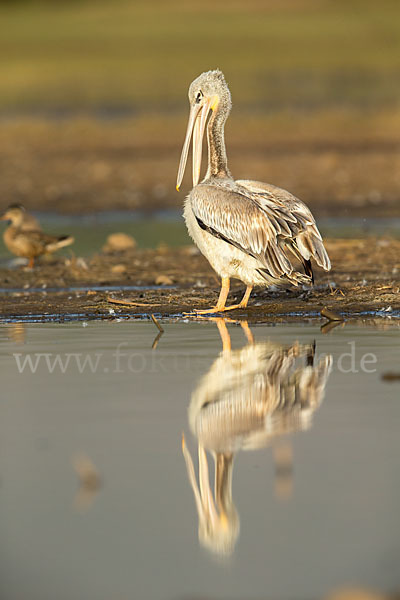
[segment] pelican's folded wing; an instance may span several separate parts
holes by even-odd
[[[312,255],[321,264],[317,254],[313,251],[310,244],[295,244],[301,234],[305,234],[308,242],[309,228],[315,227],[315,231],[310,231],[317,241],[321,239],[311,213],[302,215],[299,211],[292,211],[269,192],[254,191],[239,185],[237,191],[200,183],[190,194],[191,206],[199,225],[211,234],[229,243],[257,259],[266,270],[274,277],[279,278],[292,275],[294,269],[286,253],[288,249],[298,258],[308,260]]]
[[[286,190],[273,185],[261,182],[248,180],[237,180],[236,183],[239,189],[241,188],[252,196],[262,209],[279,221],[284,228],[285,224],[291,231],[290,238],[295,239],[295,250],[298,249],[302,257],[306,260],[314,259],[318,265],[327,271],[331,268],[330,260],[323,243],[322,238],[310,209],[299,199]]]
[[[190,196],[192,209],[200,227],[216,237],[225,241],[258,260],[261,268],[265,268],[274,277],[279,278],[291,273],[293,268],[289,260],[277,243],[277,237],[281,230],[278,224],[270,219],[268,215],[250,198],[242,194],[221,187],[199,184],[192,192]]]

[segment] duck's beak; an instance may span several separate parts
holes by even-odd
[[[182,151],[179,167],[176,188],[178,192],[184,175],[191,139],[193,133],[193,187],[197,185],[200,179],[200,175],[202,152],[202,143],[208,114],[211,107],[211,100],[205,99],[202,105],[195,104],[191,107],[186,135]]]

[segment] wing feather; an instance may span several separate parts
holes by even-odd
[[[330,259],[323,244],[322,238],[312,214],[308,207],[299,199],[287,191],[274,185],[255,181],[245,180],[237,180],[235,183],[252,193],[264,195],[266,199],[269,203],[273,203],[275,216],[279,214],[283,215],[283,219],[287,227],[291,233],[290,237],[295,238],[299,249],[304,259],[308,260],[312,257],[324,270],[329,271],[331,267]]]
[[[222,186],[200,184],[193,189],[190,195],[191,207],[201,227],[213,235],[228,242],[259,261],[263,269],[267,270],[274,278],[287,277],[298,281],[300,274],[296,273],[287,253],[287,245],[297,240],[296,249],[306,261],[312,256],[319,265],[329,269],[330,264],[314,219],[308,208],[299,200],[284,190],[256,182],[238,181],[232,189]],[[308,275],[304,279],[310,279]]]

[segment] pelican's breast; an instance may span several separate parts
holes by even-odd
[[[261,275],[258,271],[262,266],[257,259],[246,253],[229,241],[229,231],[224,229],[224,224],[228,221],[231,225],[235,219],[240,219],[239,215],[229,211],[229,206],[223,205],[218,202],[218,187],[212,196],[208,195],[204,200],[207,205],[207,209],[213,220],[219,223],[220,238],[210,233],[204,228],[194,212],[192,203],[193,195],[205,194],[204,190],[212,186],[204,186],[200,184],[186,197],[184,208],[184,216],[189,234],[198,248],[221,278],[227,277],[239,279],[247,285],[267,285],[276,281],[271,278],[270,282],[266,281],[265,275]]]

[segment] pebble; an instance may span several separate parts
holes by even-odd
[[[173,283],[173,282],[172,278],[167,275],[159,275],[155,280],[155,285],[172,285]]]
[[[200,252],[196,246],[192,245],[193,246],[188,246],[184,249],[184,253],[187,255],[191,256],[195,256],[200,254]]]
[[[136,240],[131,236],[125,233],[120,232],[111,234],[107,238],[106,243],[103,247],[103,252],[119,252],[134,249],[137,245]]]
[[[122,274],[126,273],[127,269],[127,268],[125,265],[121,264],[117,264],[113,266],[112,265],[111,271],[112,273],[117,274]]]
[[[168,253],[169,249],[168,245],[164,242],[160,242],[157,247],[156,249],[159,254],[164,255]]]

